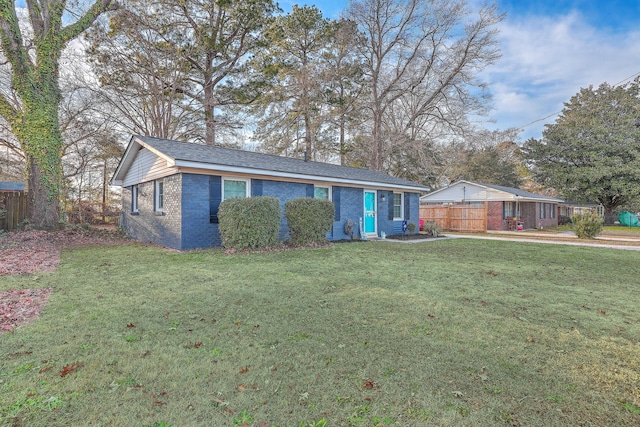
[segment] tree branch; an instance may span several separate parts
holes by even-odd
[[[80,18],[74,23],[62,29],[59,36],[61,41],[64,45],[77,37],[88,28],[92,25],[95,20],[104,12],[117,10],[119,6],[117,2],[110,0],[96,0],[89,10]],[[8,1],[6,0],[0,0],[1,1]]]

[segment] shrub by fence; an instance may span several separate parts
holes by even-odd
[[[225,248],[242,250],[246,248],[257,249],[275,245],[278,241],[281,213],[280,203],[278,198],[261,196],[248,198],[233,198],[225,200],[220,204],[218,215],[219,221],[219,231],[221,236],[222,244]]]
[[[295,244],[305,245],[311,243],[321,243],[326,241],[326,234],[330,231],[333,224],[335,212],[333,203],[327,200],[310,198],[298,198],[285,202],[285,213],[292,241]]]
[[[0,192],[0,230],[11,231],[17,229],[27,216],[27,193],[23,192]]]

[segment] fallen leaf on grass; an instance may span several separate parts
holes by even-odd
[[[599,310],[598,314],[603,315],[603,316],[606,315],[606,312],[602,310]]]
[[[136,326],[132,323],[129,323],[127,326],[127,328],[133,328]]]
[[[494,277],[498,275],[498,273],[497,273],[492,270],[491,270],[487,272],[487,274]]]
[[[199,342],[198,342],[194,344],[194,348],[198,348],[202,346],[203,343],[201,341]]]
[[[72,373],[82,366],[82,364],[78,362],[74,362],[76,363],[69,364],[64,366],[63,368],[60,372],[60,376],[63,378]]]
[[[53,367],[53,365],[49,365],[39,370],[39,373],[44,373],[52,369]]]
[[[246,366],[240,370],[239,373],[240,374],[244,374],[249,371],[249,368],[250,367]]]
[[[246,384],[242,383],[244,384],[239,384],[236,388],[237,390],[242,392],[243,391],[246,389]]]
[[[374,382],[370,380],[366,380],[364,383],[363,388],[366,389],[371,389],[378,388],[378,385],[374,383]]]

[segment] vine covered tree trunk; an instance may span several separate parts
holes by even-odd
[[[32,70],[33,77],[29,80],[34,84],[26,85],[16,85],[17,92],[23,101],[23,113],[20,125],[14,125],[13,129],[20,142],[27,159],[28,173],[28,211],[32,224],[37,228],[50,228],[56,226],[60,219],[59,203],[62,178],[62,166],[61,161],[63,145],[58,116],[58,107],[60,100],[60,91],[58,85],[57,72],[43,75]]]
[[[67,0],[25,0],[33,34],[28,33],[29,40],[24,38],[16,9],[18,2],[0,0],[0,45],[5,65],[10,65],[11,86],[0,91],[0,113],[10,126],[12,131],[18,140],[27,160],[29,192],[29,215],[32,222],[37,228],[50,228],[56,226],[60,219],[59,202],[62,179],[62,138],[58,115],[61,96],[59,85],[59,62],[61,53],[70,41],[76,38],[91,25],[100,14],[118,6],[110,0],[97,0],[82,11],[72,10],[76,3],[67,6]],[[62,26],[64,12],[77,17],[75,22]]]

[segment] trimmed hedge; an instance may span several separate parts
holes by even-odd
[[[281,209],[279,199],[272,197],[260,196],[248,198],[233,198],[225,200],[220,204],[218,215],[219,221],[219,231],[221,236],[222,244],[225,248],[242,250],[247,248],[254,249],[259,249],[275,245],[279,240],[279,234],[281,214]]]
[[[294,244],[304,245],[314,243],[321,243],[326,242],[326,235],[331,229],[334,219],[334,206],[332,202],[324,199],[306,198],[296,198],[285,202],[285,216],[287,219],[291,239]]]

